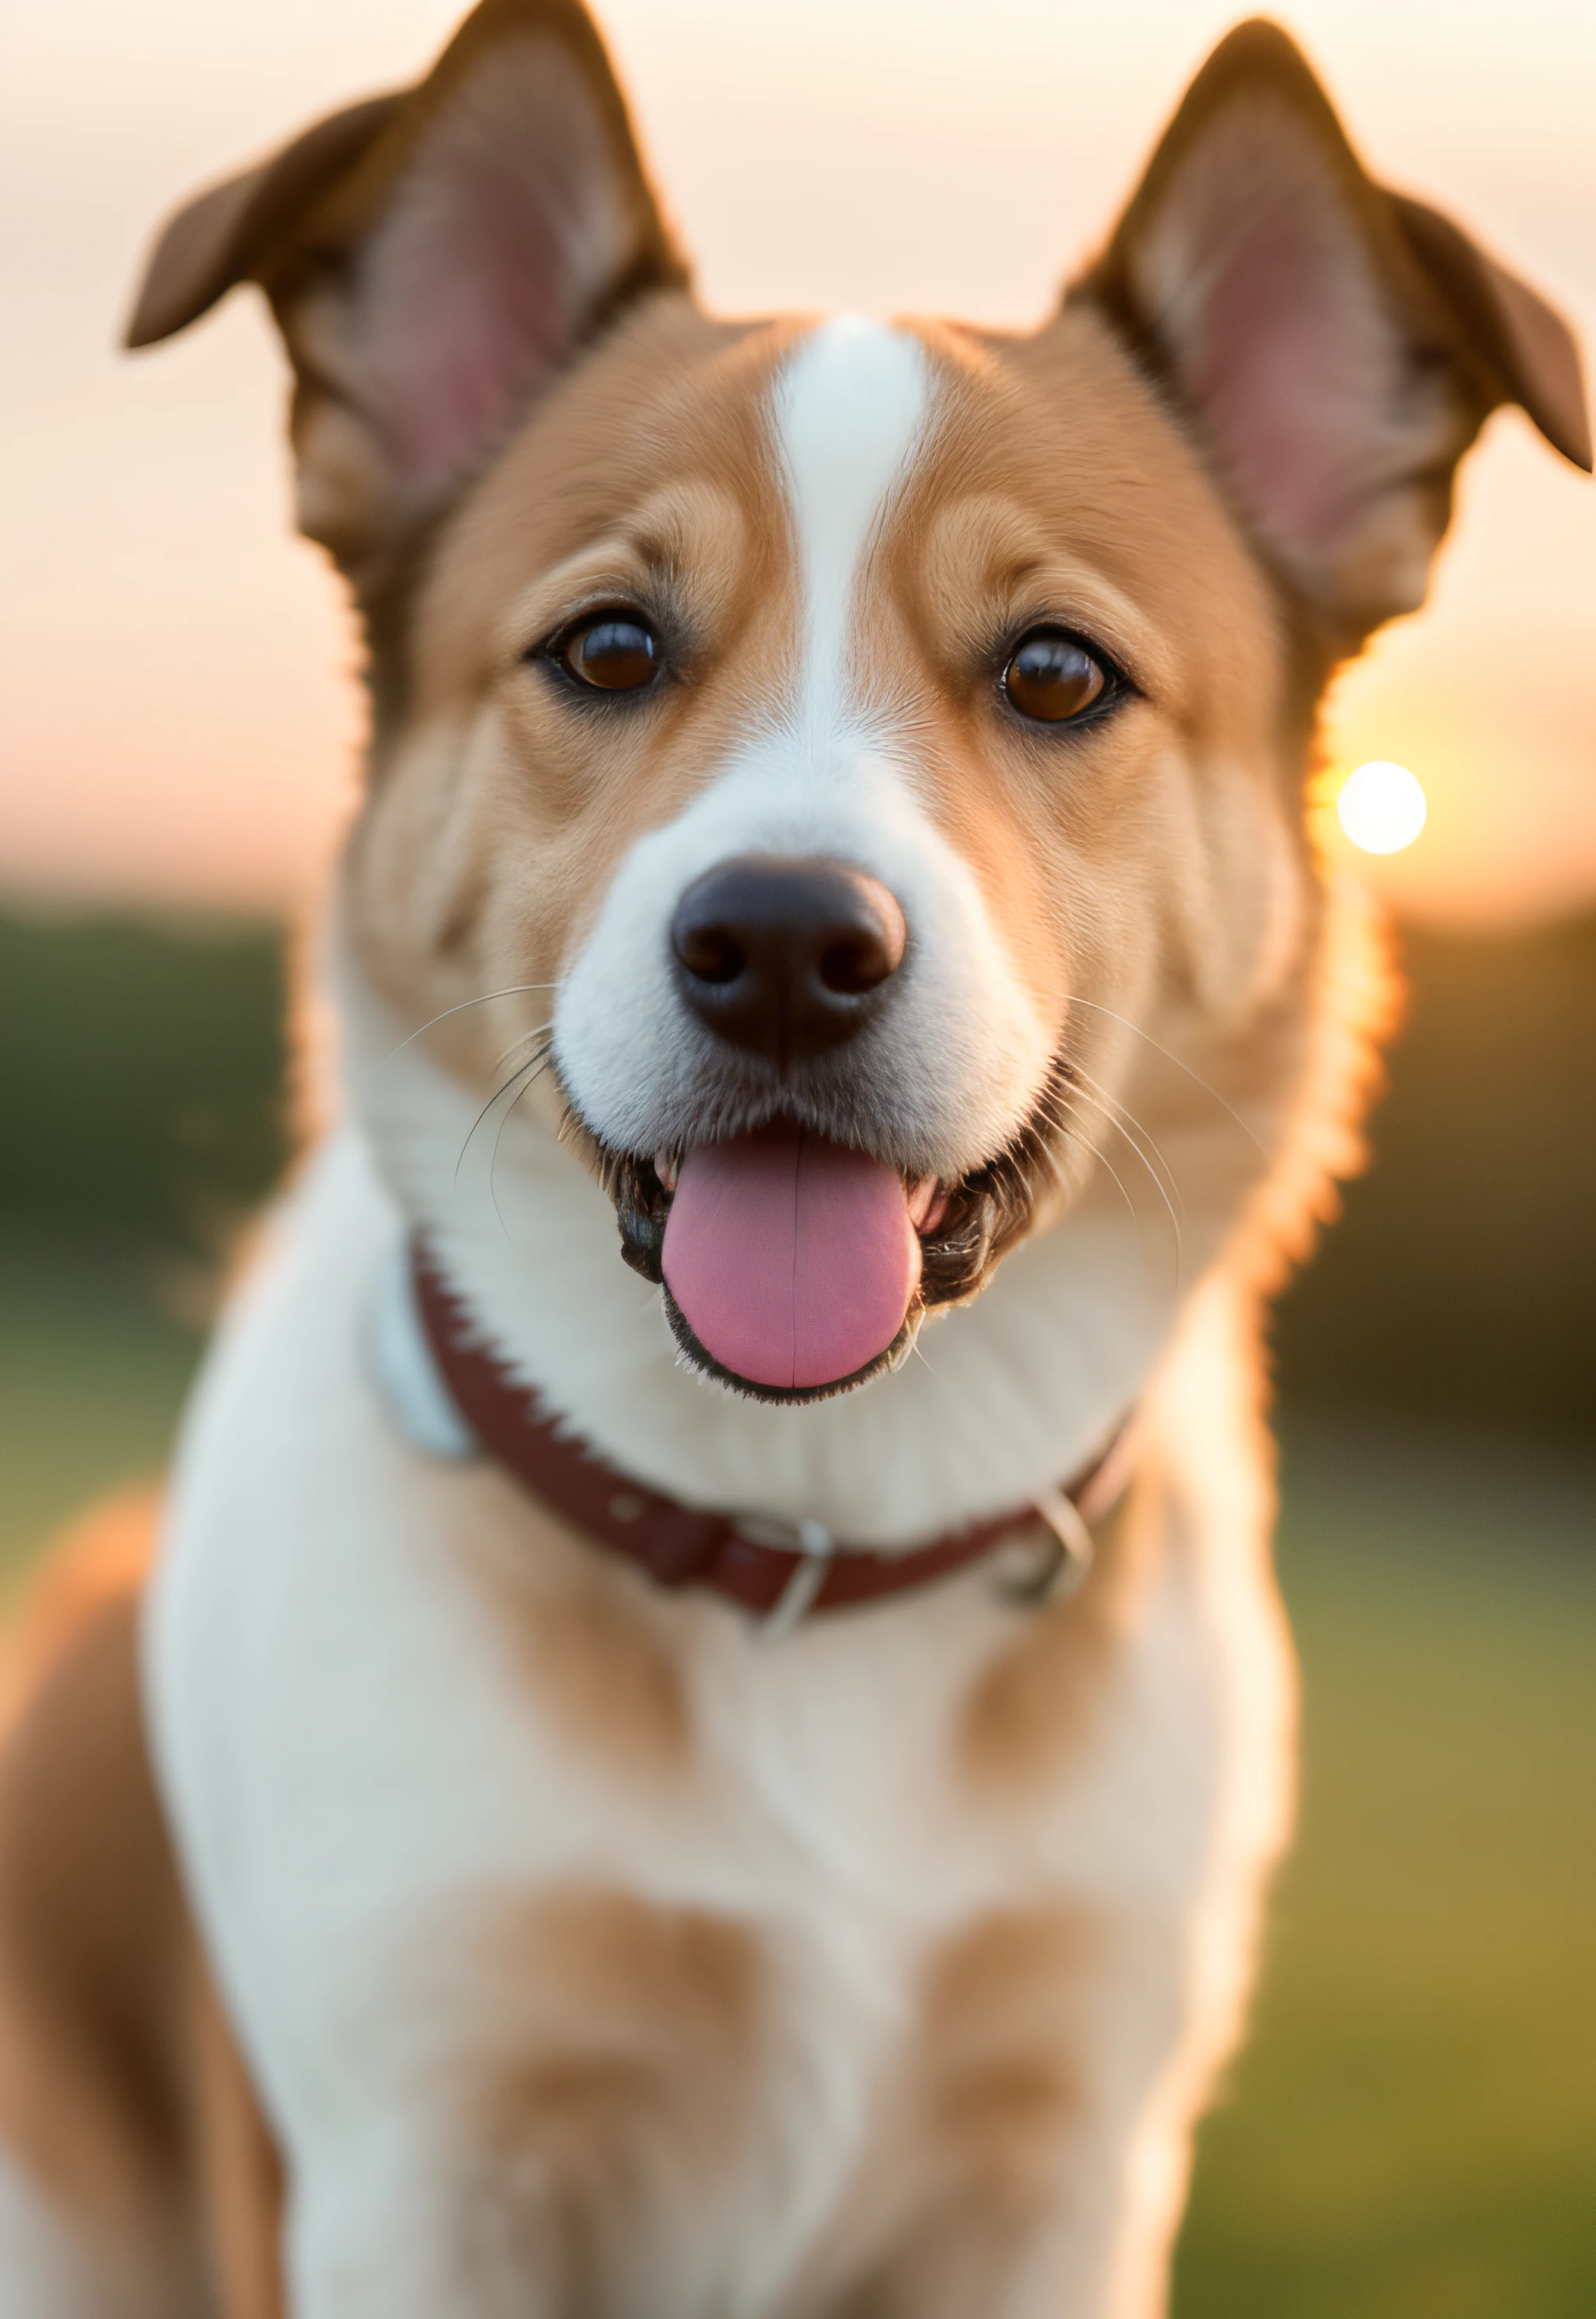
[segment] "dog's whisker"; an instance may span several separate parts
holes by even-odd
[[[524,1080],[529,1085],[531,1077],[548,1060],[552,1047],[552,1041],[544,1050],[536,1052],[506,1080],[497,1087],[477,1114],[462,1144],[454,1169],[454,1181],[458,1184],[461,1170],[476,1133],[496,1105],[514,1088],[518,1096],[524,1089],[518,1087],[518,1082]]]
[[[1152,1132],[1120,1098],[1073,1060],[1069,1067],[1071,1078],[1089,1098],[1111,1111],[1123,1133],[1141,1138],[1146,1150],[1157,1162],[1164,1184],[1184,1219],[1186,1205],[1176,1172]]]
[[[1184,1235],[1181,1219],[1171,1201],[1159,1175],[1133,1137],[1129,1134],[1121,1122],[1110,1116],[1109,1123],[1130,1146],[1157,1191],[1171,1231],[1174,1292],[1178,1295],[1184,1277]],[[1111,1174],[1114,1172],[1105,1153],[1098,1149],[1096,1155]]]
[[[553,1027],[551,1023],[545,1023],[532,1027],[520,1034],[500,1051],[494,1060],[493,1068],[496,1072],[502,1070],[519,1049],[547,1033]]]
[[[500,1141],[509,1118],[552,1060],[552,1049],[546,1046],[542,1053],[533,1057],[523,1069],[526,1074],[500,1114],[489,1161],[488,1173],[488,1187],[496,1215],[508,1239],[509,1233],[496,1196],[495,1173]]]
[[[1140,1213],[1124,1183],[1099,1142],[1087,1132],[1078,1105],[1084,1103],[1092,1108],[1127,1142],[1153,1183],[1171,1224],[1177,1287],[1183,1271],[1183,1235],[1181,1220],[1158,1172],[1137,1140],[1109,1105],[1078,1084],[1076,1066],[1067,1064],[1038,1102],[1036,1115],[1077,1144],[1101,1165],[1119,1188],[1135,1222],[1145,1264],[1148,1260]],[[1068,1123],[1073,1118],[1078,1123],[1073,1129]]]
[[[1062,1090],[1045,1095],[1039,1109],[1055,1132],[1076,1145],[1101,1165],[1117,1188],[1132,1222],[1144,1269],[1150,1274],[1152,1270],[1141,1215],[1124,1181],[1107,1157],[1090,1137],[1070,1125],[1056,1106],[1069,1098]]]
[[[1044,1090],[1032,1114],[1050,1131],[1050,1134],[1073,1143],[1092,1161],[1099,1162],[1120,1187],[1134,1219],[1141,1223],[1137,1212],[1123,1184],[1103,1150],[1084,1126],[1073,1107],[1076,1091],[1066,1085],[1055,1085]],[[1056,1181],[1061,1180],[1060,1171],[1051,1151],[1045,1154]]]
[[[1269,1155],[1255,1132],[1227,1100],[1203,1077],[1129,1017],[1105,1005],[1071,993],[1068,1000],[1068,1006],[1085,1007],[1110,1017],[1141,1039],[1181,1072],[1224,1112],[1254,1145],[1260,1156],[1267,1160]]]
[[[502,998],[559,988],[557,983],[536,982],[513,986],[482,994],[442,1010],[399,1042],[381,1060],[376,1068],[383,1069],[410,1045],[439,1024],[459,1014]]]
[[[1115,1114],[1124,1107],[1114,1106],[1083,1087],[1074,1091],[1078,1099],[1093,1105],[1130,1146],[1154,1185],[1170,1221],[1174,1244],[1177,1284],[1180,1282],[1184,1268],[1184,1237],[1182,1218],[1159,1172],[1124,1121],[1132,1116],[1127,1112],[1123,1118]],[[1106,1168],[1110,1164],[1099,1149],[1096,1153]],[[1178,1186],[1174,1188],[1178,1198]]]
[[[1170,1224],[1178,1280],[1182,1267],[1184,1246],[1184,1202],[1177,1208],[1178,1186],[1173,1186],[1175,1197],[1171,1198],[1171,1189],[1132,1129],[1135,1123],[1124,1108],[1081,1086],[1071,1091],[1071,1099],[1094,1108],[1131,1149],[1157,1191]],[[1099,1150],[1098,1155],[1107,1165],[1106,1156]]]

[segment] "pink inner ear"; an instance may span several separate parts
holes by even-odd
[[[1400,393],[1399,349],[1375,283],[1329,172],[1287,117],[1264,115],[1236,125],[1234,138],[1196,156],[1170,203],[1175,220],[1157,266],[1168,330],[1186,392],[1236,488],[1269,535],[1291,554],[1321,556],[1355,521],[1360,506],[1388,465]]]
[[[402,282],[387,281],[383,289],[398,302],[386,320],[385,437],[402,471],[416,477],[450,472],[489,441],[502,425],[518,397],[558,365],[576,320],[557,235],[546,223],[555,202],[527,203],[534,187],[480,163],[448,187]]]
[[[448,474],[489,447],[519,402],[567,359],[574,336],[620,260],[626,230],[610,147],[585,83],[566,51],[543,41],[491,59],[428,134],[392,209],[365,255],[356,321],[360,372],[389,452],[406,478],[425,483]]]

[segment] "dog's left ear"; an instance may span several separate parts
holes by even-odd
[[[1491,410],[1517,402],[1554,447],[1588,472],[1592,451],[1577,349],[1568,328],[1542,300],[1434,211],[1379,186],[1364,171],[1307,64],[1282,31],[1255,20],[1223,41],[1192,86],[1103,257],[1069,294],[1101,307],[1188,417],[1240,513],[1334,649],[1348,649],[1381,621],[1419,605],[1450,510],[1453,469]]]
[[[302,528],[326,546],[370,601],[409,545],[491,456],[517,416],[627,300],[688,279],[654,200],[603,46],[580,0],[481,0],[424,82],[321,121],[260,165],[198,197],[170,221],[150,257],[127,335],[140,347],[186,327],[236,284],[252,280],[266,292],[295,369],[293,431]]]

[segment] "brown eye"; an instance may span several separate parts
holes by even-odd
[[[663,663],[660,647],[653,630],[641,619],[624,613],[607,611],[592,617],[569,632],[556,648],[555,655],[569,674],[589,688],[607,692],[633,692],[650,685]]]
[[[1002,676],[1003,688],[1014,708],[1031,719],[1057,724],[1076,719],[1102,698],[1108,682],[1104,670],[1080,645],[1060,631],[1039,627],[1024,636],[1009,659]]]

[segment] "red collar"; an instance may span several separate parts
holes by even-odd
[[[974,1563],[1021,1532],[1038,1533],[1039,1571],[1017,1590],[1028,1600],[1059,1594],[1085,1575],[1093,1554],[1087,1520],[1108,1511],[1128,1480],[1125,1428],[1063,1489],[900,1553],[844,1548],[817,1522],[793,1524],[694,1511],[636,1482],[557,1430],[533,1392],[478,1341],[469,1313],[416,1241],[410,1250],[415,1303],[434,1360],[454,1402],[483,1448],[533,1490],[599,1541],[641,1566],[661,1587],[706,1586],[764,1618],[767,1635],[786,1633],[811,1611],[853,1607],[924,1585]]]

